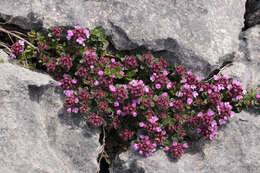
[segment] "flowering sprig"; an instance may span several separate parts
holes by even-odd
[[[133,147],[139,154],[148,157],[158,148],[163,148],[171,157],[180,158],[188,144],[185,137],[188,135],[187,129],[207,138],[213,140],[217,133],[219,126],[227,122],[238,112],[245,108],[253,105],[259,108],[260,102],[260,95],[253,91],[249,92],[244,89],[239,81],[231,79],[226,75],[215,75],[212,80],[205,82],[188,70],[181,66],[169,66],[165,60],[154,58],[151,54],[124,56],[108,56],[104,49],[106,45],[105,37],[97,29],[91,30],[85,29],[77,26],[73,29],[65,30],[59,27],[55,27],[51,29],[49,34],[31,33],[32,42],[42,48],[42,53],[36,62],[32,57],[31,63],[41,67],[49,73],[58,81],[56,84],[64,89],[65,99],[64,104],[68,112],[76,114],[80,113],[86,116],[87,123],[95,127],[103,126],[108,134],[106,141],[106,149],[108,153],[113,153],[113,148],[119,148],[135,140]],[[25,46],[21,41],[12,46],[12,53],[15,57],[19,57],[25,51],[34,53],[35,50]]]

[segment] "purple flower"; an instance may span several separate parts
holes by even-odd
[[[195,91],[192,93],[194,98],[196,98],[198,95],[199,94]]]
[[[117,110],[117,115],[121,115],[122,111],[121,110]]]
[[[184,85],[185,90],[186,89],[189,89],[190,87],[191,86],[186,83]]]
[[[153,124],[157,122],[158,121],[158,117],[154,116],[153,115],[151,119],[149,119],[149,122]]]
[[[98,86],[99,85],[99,81],[95,81],[94,84],[96,86]]]
[[[62,82],[57,82],[57,86],[62,86]]]
[[[67,39],[70,40],[73,35],[74,35],[72,30],[68,30],[67,33]]]
[[[18,43],[23,46],[24,45],[24,41],[23,40],[19,40]]]
[[[64,94],[68,97],[73,95],[73,90],[64,90]]]
[[[169,89],[173,86],[172,85],[170,81],[167,85],[167,89]]]
[[[172,143],[172,146],[177,146],[178,143],[175,141]]]
[[[163,70],[163,75],[166,76],[170,73],[166,70],[164,72]]]
[[[115,103],[114,101],[114,106],[117,107],[119,106],[119,102],[117,100]]]
[[[188,148],[189,147],[187,143],[184,143],[183,146],[184,148]]]
[[[75,84],[77,83],[77,80],[76,79],[72,79],[72,83]]]
[[[111,92],[115,92],[116,91],[116,87],[112,86],[114,85],[109,85],[109,88]]]
[[[162,150],[167,151],[169,150],[169,147],[166,147]]]
[[[137,144],[134,144],[133,147],[133,148],[136,152],[139,148]]]
[[[156,89],[160,89],[161,87],[161,85],[159,84],[157,84],[155,85]]]
[[[145,124],[142,122],[140,122],[139,125],[140,127],[144,127]]]
[[[72,111],[72,112],[77,113],[78,113],[79,109],[78,108],[74,108]]]
[[[71,112],[71,108],[68,108],[67,111],[68,112],[70,113]]]
[[[192,98],[188,98],[187,100],[187,104],[190,105],[193,101],[193,99]]]

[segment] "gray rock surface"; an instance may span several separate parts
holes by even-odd
[[[244,87],[249,88],[260,88],[260,46],[259,48],[260,42],[260,25],[255,25],[257,26],[252,27],[241,33],[241,38],[242,36],[241,43],[240,56],[235,60],[231,66],[222,71],[223,74],[228,74],[232,77],[237,79],[241,81]]]
[[[244,23],[245,4],[246,0],[230,0],[226,1],[220,0],[184,0],[180,1],[174,0],[165,0],[161,1],[147,0],[80,0],[58,0],[54,1],[46,0],[18,0],[14,1],[6,0],[1,0],[0,12],[0,16],[5,19],[26,29],[34,28],[47,27],[58,25],[78,25],[92,27],[99,25],[103,25],[107,33],[110,37],[116,48],[122,50],[129,50],[138,49],[141,47],[152,51],[167,58],[169,62],[183,64],[191,68],[202,75],[206,75],[211,70],[212,66],[219,64],[219,59],[238,50],[239,42],[238,37]]]
[[[0,61],[3,60],[3,62],[7,63],[9,61],[9,57],[4,51],[0,49]]]
[[[120,154],[118,158],[110,169],[110,173],[210,173],[260,173],[260,136],[259,132],[260,128],[260,114],[244,112],[242,112],[234,116],[229,123],[220,129],[216,138],[212,141],[203,141],[195,143],[190,150],[183,155],[178,161],[171,160],[162,150],[155,152],[151,157],[147,158],[140,157],[133,150],[129,150],[128,152]]]
[[[0,66],[0,131],[0,172],[5,173],[94,173],[100,168],[96,161],[98,154],[96,150],[99,145],[99,131],[85,126],[77,115],[69,115],[64,113],[62,91],[55,86],[55,82],[47,75],[34,72],[28,70],[8,63],[1,63]]]

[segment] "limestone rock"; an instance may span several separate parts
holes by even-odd
[[[4,51],[0,49],[0,62],[1,60],[5,63],[9,62],[9,57]]]
[[[230,122],[220,129],[216,138],[212,141],[205,141],[197,142],[193,145],[191,145],[191,149],[178,160],[172,160],[161,150],[155,152],[151,157],[145,158],[140,156],[131,149],[125,153],[120,154],[118,158],[114,163],[110,169],[110,173],[199,173],[207,173],[211,172],[216,173],[220,172],[223,173],[256,173],[260,172],[260,143],[259,145],[260,137],[259,131],[260,123],[260,113],[257,114],[245,112],[241,112],[233,117]]]
[[[0,66],[0,120],[0,173],[84,173],[89,172],[94,173],[98,170],[99,166],[96,161],[98,154],[96,150],[99,145],[99,131],[88,127],[83,124],[78,115],[67,115],[63,109],[63,98],[61,89],[56,87],[56,82],[47,75],[38,73],[7,63],[1,63]]]
[[[242,39],[241,40],[241,50],[240,48],[241,57],[234,61],[232,65],[221,72],[224,74],[228,74],[232,77],[237,79],[241,81],[245,88],[260,88],[260,74],[259,76],[260,70],[260,46],[259,48],[260,42],[260,25],[256,25],[256,26],[250,28],[245,31],[241,34]]]
[[[110,36],[111,40],[116,48],[122,50],[136,50],[143,48],[165,58],[172,63],[182,64],[205,76],[211,71],[212,66],[217,66],[221,57],[237,51],[239,44],[239,34],[244,24],[245,4],[246,0],[230,0],[226,1],[220,0],[165,0],[161,1],[147,0],[115,0],[111,1],[105,0],[58,0],[54,1],[46,0],[18,0],[14,1],[6,0],[2,0],[0,8],[0,16],[6,20],[27,29],[34,28],[49,27],[59,25],[79,25],[93,28],[95,26],[100,25],[104,26],[106,33]]]

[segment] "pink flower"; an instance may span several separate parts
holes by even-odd
[[[149,88],[150,87],[146,86],[145,85],[144,90],[147,94],[149,92]]]
[[[67,39],[70,40],[73,35],[73,31],[72,30],[68,30],[67,33]]]
[[[71,112],[71,108],[68,108],[67,111],[68,112],[70,113]]]
[[[133,148],[136,152],[137,151],[139,147],[137,146],[139,145],[135,144],[134,143]]]
[[[172,146],[177,146],[177,142],[175,140],[172,144]]]
[[[132,113],[133,117],[136,117],[138,115],[136,114],[138,113],[134,112]]]
[[[96,86],[98,86],[99,85],[99,81],[95,81],[94,84]]]
[[[98,75],[102,76],[104,73],[104,72],[100,70],[98,73]]]
[[[164,92],[162,95],[166,97],[168,96],[167,92]]]
[[[72,112],[77,113],[78,113],[79,109],[78,108],[74,108],[72,111]]]
[[[214,80],[219,80],[220,78],[220,76],[216,75],[213,76]]]
[[[166,70],[164,72],[163,70],[163,75],[166,76],[170,73]]]
[[[155,80],[155,76],[153,74],[150,78],[150,79],[153,83]]]
[[[232,89],[232,85],[230,83],[227,87],[228,90],[231,90]]]
[[[158,121],[158,117],[154,116],[153,115],[151,119],[149,119],[149,122],[153,124],[157,122]]]
[[[68,97],[73,95],[73,90],[64,90],[64,94]]]
[[[192,93],[194,98],[196,98],[198,95],[199,94],[195,91]]]
[[[190,87],[191,86],[186,83],[184,85],[185,90],[186,89],[189,89]]]
[[[90,51],[88,50],[86,50],[85,54],[86,56],[90,55]]]
[[[112,86],[114,85],[109,85],[109,88],[111,92],[115,92],[116,91],[116,87]]]
[[[223,78],[228,79],[229,79],[229,77],[226,73],[225,75],[224,73]]]
[[[209,116],[213,116],[215,114],[214,111],[210,110],[207,114]]]
[[[189,147],[187,143],[184,143],[183,146],[184,148],[188,148]]]
[[[169,150],[169,147],[166,147],[162,150],[167,151]]]
[[[166,131],[164,129],[161,133],[161,135],[166,135]]]
[[[201,77],[199,77],[194,78],[198,81],[202,80],[199,78]]]
[[[187,70],[187,73],[188,75],[192,75],[192,73],[190,69],[188,72]]]
[[[114,63],[115,61],[114,57],[113,59],[112,57],[111,62]]]
[[[62,82],[57,82],[57,86],[62,86]]]
[[[140,122],[139,125],[139,127],[144,127],[145,124],[142,122]]]
[[[187,100],[187,104],[190,105],[193,101],[193,99],[192,98],[188,98]]]
[[[180,91],[178,94],[178,97],[182,97],[183,95],[182,91],[181,93]]]
[[[115,101],[117,102],[114,102],[114,106],[117,107],[119,106],[119,102]]]
[[[162,132],[160,131],[162,130],[161,127],[156,127],[156,131],[158,132]]]
[[[125,73],[122,71],[120,71],[120,73],[123,77]]]
[[[76,79],[72,79],[72,83],[75,84],[77,83],[77,80]]]
[[[202,111],[201,113],[200,111],[197,116],[200,117],[204,116],[203,115]]]
[[[172,85],[170,81],[167,85],[167,89],[169,89],[173,86]]]
[[[161,85],[159,84],[157,84],[155,85],[156,89],[160,89],[161,87]]]
[[[117,114],[119,115],[123,112],[121,110],[117,110]]]
[[[201,129],[199,128],[196,129],[196,130],[198,134],[201,133]]]
[[[186,77],[185,79],[184,77],[181,81],[181,83],[186,83],[187,81]]]
[[[23,46],[24,45],[24,41],[23,40],[19,40],[18,43]]]

